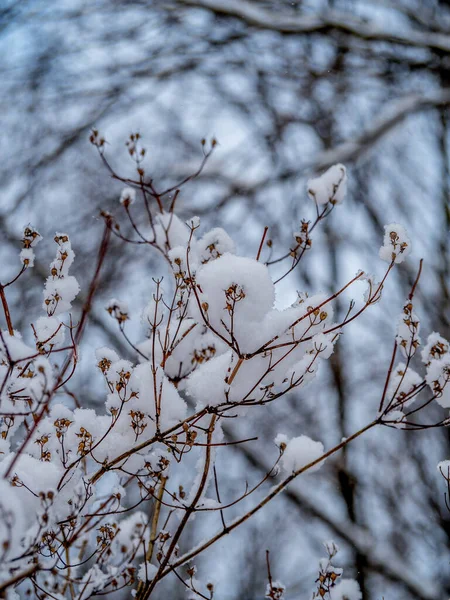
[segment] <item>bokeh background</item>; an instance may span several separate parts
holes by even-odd
[[[414,242],[413,256],[390,277],[382,302],[371,309],[343,337],[314,385],[253,413],[241,424],[228,424],[230,438],[258,435],[258,442],[226,449],[219,456],[221,487],[230,498],[263,474],[276,458],[275,434],[308,435],[330,447],[375,416],[392,348],[396,322],[422,257],[425,265],[415,304],[422,323],[422,338],[436,329],[449,338],[450,213],[449,209],[450,3],[443,0],[160,0],[24,0],[0,1],[0,186],[0,256],[3,280],[17,270],[21,230],[30,221],[46,239],[38,248],[36,268],[21,279],[10,297],[15,327],[23,329],[40,314],[41,290],[54,249],[51,241],[55,231],[68,231],[78,258],[72,271],[85,286],[93,270],[102,228],[100,208],[120,215],[120,184],[111,178],[87,140],[93,126],[106,135],[108,159],[122,175],[134,173],[124,144],[130,132],[140,131],[147,153],[144,169],[163,189],[196,170],[202,156],[201,138],[220,142],[201,176],[183,188],[178,203],[180,217],[201,216],[203,230],[223,226],[236,240],[240,252],[255,256],[265,224],[277,255],[289,248],[302,218],[313,219],[314,209],[306,195],[306,180],[339,161],[347,165],[349,177],[349,197],[314,235],[313,247],[306,261],[278,287],[277,306],[287,306],[296,298],[296,290],[332,292],[360,268],[379,275],[384,271],[378,253],[385,223],[401,222]],[[450,457],[449,435],[446,429],[405,432],[384,428],[359,439],[317,473],[297,482],[240,530],[210,549],[198,563],[200,576],[217,582],[217,600],[254,600],[263,598],[266,582],[265,549],[271,550],[272,573],[288,587],[288,598],[310,598],[324,541],[333,538],[341,548],[338,562],[347,575],[357,578],[367,599],[440,600],[450,595],[450,515],[444,503],[445,483],[436,468],[437,462]],[[102,408],[105,395],[91,358],[95,347],[107,344],[129,359],[136,360],[103,307],[112,295],[130,302],[132,318],[127,330],[135,342],[142,338],[138,312],[152,296],[153,278],[166,273],[154,253],[115,241],[102,278],[102,285],[91,317],[80,373],[73,385],[81,405]],[[176,600],[187,595],[175,578],[162,586],[158,597]],[[446,416],[444,410],[434,405],[425,416],[430,423]],[[192,541],[206,534],[198,518],[188,534]],[[347,309],[346,298],[336,304],[342,316]]]

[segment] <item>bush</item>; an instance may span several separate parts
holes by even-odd
[[[342,165],[333,166],[321,176],[308,182],[308,194],[317,209],[314,222],[303,221],[290,246],[276,257],[266,226],[254,259],[237,255],[234,241],[220,226],[203,233],[198,216],[183,222],[177,215],[177,200],[181,187],[200,174],[217,142],[203,143],[203,159],[196,173],[171,188],[159,192],[143,168],[145,153],[139,134],[132,134],[126,144],[136,167],[136,180],[115,173],[105,155],[105,140],[94,130],[90,138],[110,174],[126,186],[119,198],[125,221],[103,211],[104,231],[83,309],[76,320],[70,307],[80,290],[76,278],[69,274],[75,256],[67,233],[55,233],[56,255],[44,287],[43,314],[23,337],[13,328],[14,314],[7,302],[8,289],[33,266],[35,249],[42,236],[30,224],[24,229],[20,272],[0,288],[7,329],[0,332],[1,375],[0,502],[0,594],[12,600],[19,592],[37,597],[84,599],[132,587],[132,596],[141,600],[154,596],[155,586],[168,575],[187,588],[189,597],[222,598],[211,579],[198,580],[194,560],[214,543],[233,532],[275,498],[296,478],[315,471],[330,457],[374,427],[420,429],[447,425],[447,420],[424,424],[420,416],[432,401],[450,408],[450,355],[448,341],[432,332],[421,352],[424,376],[411,368],[421,343],[414,299],[422,268],[408,294],[397,326],[391,360],[372,420],[331,449],[303,434],[290,439],[281,432],[272,443],[273,466],[265,476],[236,497],[220,483],[227,476],[214,466],[225,446],[248,444],[251,439],[226,440],[222,428],[228,418],[251,419],[251,412],[271,403],[275,406],[291,391],[308,385],[320,372],[320,364],[331,356],[342,332],[382,297],[383,287],[391,271],[408,257],[412,245],[402,225],[387,224],[379,256],[388,264],[380,281],[361,271],[332,295],[299,293],[296,302],[282,309],[274,308],[276,285],[308,258],[314,230],[345,198],[347,173]],[[77,395],[69,391],[69,384],[77,385],[76,372],[84,333],[113,235],[128,243],[151,248],[165,259],[170,278],[154,280],[154,294],[142,313],[143,342],[133,343],[125,330],[130,316],[126,302],[112,298],[106,307],[137,361],[123,360],[113,348],[96,349],[97,367],[106,387],[105,409],[99,412],[77,405]],[[338,546],[327,541],[325,558],[321,560],[312,598],[361,599],[357,581],[342,578],[342,570],[333,565]],[[213,515],[217,517],[215,533],[209,528],[204,541],[182,551],[189,523]],[[344,316],[334,315],[333,302],[358,281],[368,286],[363,300],[352,300]],[[285,586],[272,578],[268,551],[266,599],[284,599]],[[442,475],[450,482],[449,461],[439,464]],[[285,269],[274,282],[270,272],[274,265]]]

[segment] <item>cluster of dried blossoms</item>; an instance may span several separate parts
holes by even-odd
[[[316,207],[316,220],[302,223],[293,237],[293,246],[275,259],[266,228],[255,259],[238,256],[232,239],[221,227],[200,234],[200,221],[195,217],[183,223],[176,214],[176,202],[181,186],[200,173],[215,145],[206,151],[198,171],[175,186],[159,192],[143,168],[145,153],[140,136],[133,134],[126,145],[136,165],[137,179],[124,179],[114,172],[104,154],[105,140],[95,130],[90,138],[110,172],[127,186],[119,197],[131,234],[124,233],[127,226],[109,213],[103,213],[105,228],[94,273],[81,314],[72,320],[71,305],[80,290],[76,278],[68,273],[74,258],[68,234],[56,233],[57,252],[44,287],[43,315],[30,325],[32,334],[23,338],[13,327],[14,318],[7,301],[8,288],[34,264],[34,247],[41,237],[31,225],[24,230],[21,271],[0,289],[6,328],[0,334],[0,593],[12,600],[22,594],[81,600],[133,586],[132,595],[139,600],[150,599],[157,583],[169,576],[187,588],[191,597],[212,598],[216,592],[213,582],[197,580],[193,559],[259,511],[301,473],[319,468],[325,459],[372,427],[383,425],[406,428],[425,427],[414,418],[434,397],[445,407],[450,407],[450,355],[448,342],[433,332],[421,353],[426,369],[425,378],[412,370],[411,363],[420,344],[419,321],[413,310],[414,286],[404,306],[380,404],[372,422],[330,450],[305,435],[290,439],[280,433],[275,440],[273,469],[253,487],[234,499],[222,489],[214,464],[218,454],[227,443],[242,444],[249,440],[224,441],[222,426],[227,416],[242,417],[263,405],[279,402],[284,394],[308,384],[317,374],[320,362],[329,358],[342,330],[380,299],[384,282],[396,263],[401,263],[412,249],[404,228],[395,224],[387,226],[380,256],[389,263],[380,282],[361,271],[333,295],[299,293],[296,302],[282,310],[274,309],[275,284],[289,274],[311,249],[313,231],[345,197],[346,169],[340,164],[308,183],[308,192]],[[96,352],[98,369],[107,389],[102,412],[74,405],[78,349],[108,251],[110,235],[132,244],[151,247],[165,257],[172,277],[169,282],[156,279],[154,292],[142,315],[144,341],[133,343],[125,329],[130,315],[125,302],[113,299],[106,308],[129,345],[134,362],[120,357],[113,348],[99,348]],[[356,581],[340,580],[340,571],[331,567],[334,546],[322,565],[314,598],[360,598]],[[195,547],[181,552],[190,520],[205,513],[217,513],[218,530]],[[333,301],[357,281],[367,281],[367,290],[359,307],[353,300],[344,317],[334,316]],[[284,585],[270,580],[266,597],[280,600],[284,595]],[[254,505],[231,520],[229,511],[252,496]],[[276,486],[264,492],[266,480],[278,470],[281,475]],[[448,480],[449,470],[443,462],[439,467]],[[402,363],[394,363],[398,351],[403,355]],[[274,282],[270,270],[276,268],[278,277]]]

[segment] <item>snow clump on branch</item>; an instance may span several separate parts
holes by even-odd
[[[226,535],[235,527],[225,510],[261,488],[271,471],[252,489],[236,500],[228,489],[220,500],[214,460],[225,444],[222,425],[226,417],[240,417],[256,407],[268,406],[289,392],[307,385],[317,374],[320,362],[330,357],[353,308],[353,301],[346,317],[336,323],[332,302],[355,281],[365,279],[368,285],[363,310],[380,299],[384,277],[381,282],[361,272],[333,295],[299,293],[296,301],[282,309],[275,308],[275,286],[270,265],[293,259],[285,274],[290,273],[311,246],[310,232],[345,197],[347,181],[345,166],[336,164],[321,176],[308,182],[308,194],[319,207],[315,224],[303,221],[294,246],[279,259],[264,264],[266,228],[255,259],[237,255],[234,240],[219,226],[197,236],[200,221],[196,216],[184,222],[173,213],[175,198],[166,212],[164,195],[156,198],[155,215],[148,213],[151,236],[148,245],[159,250],[171,265],[172,283],[154,278],[156,289],[142,314],[143,336],[135,343],[127,331],[129,315],[127,303],[113,298],[106,307],[131,349],[128,361],[105,346],[95,351],[96,363],[105,386],[103,415],[82,406],[66,386],[76,368],[81,329],[59,319],[69,309],[79,290],[78,281],[68,273],[74,258],[68,234],[56,233],[57,252],[45,284],[44,307],[46,314],[33,324],[35,348],[26,344],[8,320],[8,331],[0,335],[0,368],[2,417],[0,421],[0,475],[9,479],[0,483],[0,512],[6,517],[0,525],[0,547],[5,548],[0,563],[0,585],[22,569],[37,568],[34,577],[22,576],[27,585],[49,586],[58,597],[76,594],[80,600],[87,600],[90,595],[137,584],[136,596],[141,600],[167,574],[185,563],[179,551],[186,539],[178,540],[187,521],[203,511],[220,510]],[[407,361],[394,368],[387,392],[391,396],[384,415],[401,426],[404,409],[425,384],[422,378],[409,368],[409,360],[420,345],[418,319],[407,301],[396,337]],[[325,445],[302,434],[291,439],[280,433],[275,440],[283,478],[279,491],[301,471],[316,472],[324,463]],[[422,353],[427,370],[427,381],[445,407],[450,401],[444,394],[450,366],[448,342],[432,333]],[[321,560],[317,598],[327,595],[333,600],[361,600],[357,582],[340,578],[343,571],[330,563],[338,547],[328,544],[328,558]],[[388,224],[380,257],[392,264],[402,262],[410,252],[410,242],[402,226]],[[25,229],[21,259],[25,268],[34,262],[33,248],[41,237],[30,225]],[[122,179],[137,188],[124,188],[119,200],[126,209],[137,200],[135,191],[142,188],[145,201],[145,183]],[[122,504],[129,486],[135,485],[143,509],[123,516],[129,509]],[[284,597],[284,586],[271,578],[265,597],[280,600]],[[23,429],[27,437],[18,451],[10,442]],[[91,142],[104,152],[104,140],[94,130]],[[198,582],[190,571],[186,585],[193,594]],[[105,232],[119,234],[108,215]],[[64,334],[69,330],[72,346],[63,348]],[[217,501],[206,496],[215,482]],[[189,551],[195,556],[202,552],[202,544]],[[125,209],[135,232],[139,226]],[[61,572],[54,576],[50,570],[57,565]],[[331,456],[345,442],[328,451]],[[64,403],[52,401],[57,393]],[[156,510],[149,514],[149,501]]]
[[[362,593],[360,589],[359,585],[357,581],[353,579],[341,579],[336,586],[330,589],[330,600],[362,600]]]
[[[120,198],[120,203],[126,208],[130,205],[134,204],[136,199],[136,191],[134,188],[128,187],[122,190]]]
[[[291,474],[299,470],[320,458],[324,453],[324,447],[322,443],[314,440],[305,435],[301,435],[286,442],[283,438],[277,436],[276,442],[285,444],[285,448],[282,457],[281,465],[286,474]],[[320,462],[307,470],[310,472],[318,471],[324,462]]]
[[[28,224],[24,229],[22,241],[23,247],[22,251],[20,253],[20,259],[22,263],[25,268],[30,268],[34,266],[35,255],[34,254],[34,248],[42,239],[42,238],[38,231],[32,226]]]
[[[71,310],[71,304],[79,292],[79,285],[75,277],[69,275],[69,269],[74,259],[75,255],[71,247],[69,236],[64,233],[57,233],[54,239],[58,246],[55,260],[50,264],[50,274],[45,283],[43,307],[49,317],[58,315]]]
[[[411,252],[411,243],[404,226],[394,223],[385,226],[385,231],[383,245],[380,249],[379,254],[381,259],[389,263],[393,262],[397,264],[404,262]]]
[[[308,180],[307,184],[308,196],[319,205],[325,205],[329,203],[333,205],[341,204],[345,198],[347,187],[347,178],[345,165],[337,164],[328,169],[324,174],[316,178]]]

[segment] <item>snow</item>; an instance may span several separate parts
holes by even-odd
[[[22,241],[23,247],[22,251],[20,253],[20,258],[21,262],[26,268],[30,268],[34,266],[35,255],[33,249],[42,239],[42,238],[38,231],[31,225],[27,225],[24,229]]]
[[[58,244],[59,248],[58,248],[55,260],[51,263],[50,267],[51,273],[53,277],[63,277],[67,276],[70,268],[73,263],[75,256],[75,254],[72,249],[69,237],[66,233],[59,233],[57,232],[55,236],[54,241]],[[53,269],[56,269],[56,273],[53,273]]]
[[[232,316],[223,308],[226,297],[221,301],[223,284],[218,280],[219,294],[214,288],[215,264],[219,269],[221,260],[234,257],[226,255],[200,269],[197,279],[200,285],[202,299],[214,300],[214,305],[207,301],[208,309],[206,313],[210,323],[219,331],[222,325],[223,336],[228,339],[231,346],[235,340],[242,353],[256,353],[240,360],[235,352],[215,344],[216,352],[205,362],[200,362],[185,384],[188,394],[197,400],[197,406],[217,405],[229,402],[242,403],[267,398],[272,394],[292,386],[304,386],[315,377],[321,360],[329,359],[339,335],[339,330],[329,334],[323,334],[324,329],[332,325],[333,310],[324,294],[299,299],[290,307],[282,311],[270,308],[273,288],[268,285],[266,291],[270,294],[269,299],[260,298],[259,304],[253,312],[244,305],[241,316],[246,318],[239,318],[240,302],[245,302],[246,297],[238,301]],[[204,277],[204,282],[200,275],[208,267],[214,277]],[[250,289],[249,294],[257,294],[257,289]],[[254,319],[258,310],[260,319]],[[230,334],[236,324],[236,333]],[[252,269],[256,261],[250,261]]]
[[[331,588],[330,593],[330,600],[362,600],[362,593],[360,589],[359,585],[357,581],[353,579],[341,579],[335,587]]]
[[[22,264],[28,268],[30,268],[34,266],[35,255],[33,250],[30,248],[24,248],[20,253],[20,259]]]
[[[127,516],[119,521],[119,530],[113,542],[112,549],[113,553],[118,555],[119,560],[123,560],[121,554],[125,555],[134,554],[138,559],[144,556],[144,546],[141,542],[145,541],[145,547],[147,547],[150,536],[150,530],[148,520],[148,516],[142,511],[137,511]]]
[[[284,594],[286,587],[279,581],[273,581],[272,584],[267,583],[265,598],[272,600],[284,600],[285,597]]]
[[[231,350],[221,355],[208,361],[189,376],[186,388],[187,393],[197,402],[196,407],[199,409],[205,406],[214,406],[226,401],[225,393],[226,385],[225,381],[230,365],[232,355]]]
[[[126,207],[135,203],[136,197],[136,192],[135,188],[127,187],[122,190],[120,197],[120,203]]]
[[[192,229],[196,229],[200,227],[200,217],[196,216],[194,216],[192,217],[186,221],[186,224]]]
[[[434,394],[436,394],[436,400],[443,408],[450,408],[450,385],[447,384],[450,380],[450,355],[446,354],[442,359],[438,359],[432,360],[427,368],[426,377],[426,382],[431,388]]]
[[[145,562],[140,564],[137,575],[140,581],[151,581],[156,574],[158,570],[156,566],[147,562]]]
[[[200,263],[204,264],[205,263],[218,258],[224,254],[234,254],[236,250],[234,242],[224,229],[220,228],[214,228],[208,232],[198,241],[197,248],[197,252]]]
[[[173,213],[163,213],[157,215],[155,219],[155,243],[161,250],[165,251],[176,246],[187,246],[191,235],[191,229],[184,223]]]
[[[36,246],[42,239],[42,237],[36,229],[32,225],[28,224],[24,229],[22,242],[24,248],[32,248]]]
[[[375,304],[381,300],[383,287],[373,274],[363,273],[364,274],[360,277],[360,281],[367,281],[368,287],[364,293],[363,298],[365,303]]]
[[[405,358],[412,357],[420,345],[421,341],[419,336],[420,326],[420,322],[418,316],[413,311],[413,307],[411,302],[407,301],[405,305],[397,327],[397,332],[396,341],[401,351]]]
[[[340,163],[329,168],[324,174],[317,178],[308,180],[307,187],[309,197],[319,205],[333,204],[341,204],[345,198],[347,185],[347,177],[345,167]]]
[[[43,306],[49,316],[56,316],[68,311],[71,309],[71,304],[79,292],[79,285],[75,277],[69,276],[62,279],[48,280],[45,285]]]
[[[50,265],[50,275],[45,282],[43,308],[47,313],[48,316],[56,316],[70,310],[72,302],[79,292],[79,284],[75,277],[68,275],[69,269],[75,257],[68,235],[64,233],[56,233],[55,240],[58,246],[55,260]]]
[[[21,542],[26,530],[25,508],[23,505],[19,489],[12,487],[10,483],[4,480],[0,480],[0,547],[2,550],[2,563],[5,563],[16,556],[20,553]],[[1,580],[1,567],[0,565],[0,582]]]
[[[450,481],[450,460],[446,460],[439,462],[437,466],[438,471],[442,474],[444,478]]]
[[[56,317],[43,316],[43,317],[38,318],[34,325],[36,336],[36,340],[38,349],[42,348],[46,352],[50,352],[53,348],[57,348],[61,346],[65,339],[65,328],[62,322]]]
[[[293,438],[288,442],[283,454],[281,461],[281,465],[286,474],[290,474],[295,472],[321,457],[324,453],[324,447],[322,443],[314,440],[305,435]],[[309,473],[319,470],[323,463],[321,462],[316,465],[308,469]]]
[[[383,246],[380,248],[379,255],[381,259],[389,263],[393,262],[396,264],[400,264],[408,257],[411,252],[411,243],[404,227],[395,223],[393,223],[385,226],[385,232],[383,242]]]
[[[416,398],[408,398],[409,394],[420,386],[423,380],[421,376],[410,367],[407,368],[405,362],[397,364],[392,373],[387,390],[387,394],[386,395],[389,400],[394,399],[394,405],[397,407],[404,408],[413,403]],[[389,413],[389,418],[392,419],[392,413]]]
[[[8,356],[12,362],[22,361],[36,354],[35,350],[26,345],[22,340],[20,335],[18,332],[14,332],[14,336],[12,336],[6,331],[2,331],[2,337],[0,340],[0,358],[4,361],[8,360]]]
[[[128,305],[126,302],[119,300],[115,298],[111,298],[107,303],[105,308],[110,315],[114,318],[120,323],[128,319]]]
[[[96,349],[95,354],[98,364],[99,368],[104,372],[108,370],[112,363],[119,361],[119,356],[116,351],[107,347],[103,347]]]
[[[449,352],[449,342],[438,333],[434,332],[427,337],[427,342],[422,351],[421,356],[422,361],[427,367],[431,361],[441,358]]]
[[[275,293],[274,286],[266,266],[253,259],[226,254],[207,263],[197,271],[197,282],[200,290],[199,299],[201,305],[207,307],[204,311],[209,325],[219,332],[231,342],[233,337],[237,338],[238,343],[247,346],[257,325],[272,308],[275,300]],[[200,319],[198,305],[192,317]]]
[[[289,440],[288,436],[282,433],[278,433],[274,440],[275,445],[276,445],[281,449],[279,450],[284,450],[288,444]]]
[[[161,368],[157,369],[156,374],[152,374],[152,367],[150,362],[145,362],[135,367],[130,381],[130,386],[138,392],[138,395],[130,400],[128,405],[128,409],[139,410],[149,415],[151,419],[155,419],[155,405],[157,401],[161,408],[161,425],[162,429],[166,429],[178,422],[182,421],[186,416],[187,409],[185,401],[181,397],[174,385],[168,380]],[[156,401],[154,392],[155,388],[157,392]]]
[[[318,353],[322,359],[328,359],[334,351],[334,340],[338,334],[336,331],[328,334],[320,333],[316,334],[312,339],[313,351]]]

